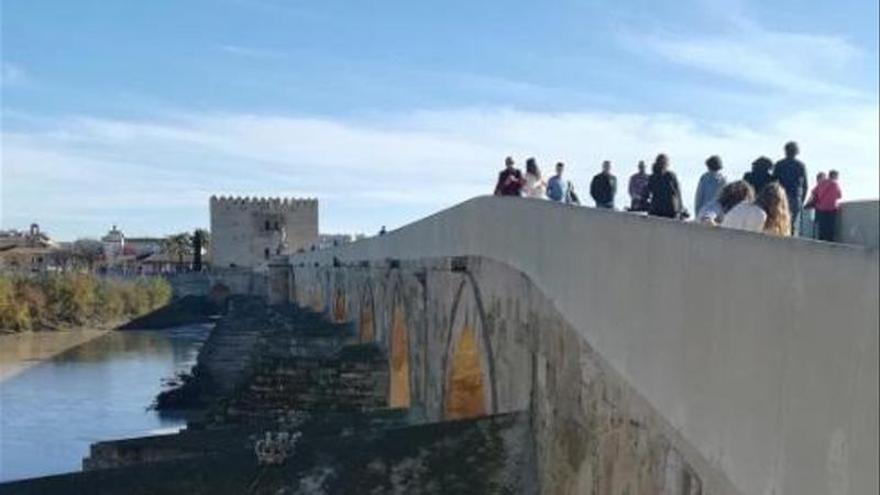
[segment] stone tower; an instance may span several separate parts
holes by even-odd
[[[211,241],[210,245],[212,266],[216,269],[243,268],[254,268],[266,263],[271,256],[292,253],[301,248],[306,249],[318,241],[318,199],[226,197],[211,196],[210,204]]]

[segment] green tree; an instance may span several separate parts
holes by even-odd
[[[198,272],[200,272],[202,268],[202,250],[207,251],[210,245],[210,234],[207,230],[199,228],[194,231],[193,238],[193,269]]]
[[[193,252],[193,246],[192,237],[187,231],[169,236],[163,241],[163,251],[168,254],[168,255],[177,259],[179,267],[183,265],[185,257]]]

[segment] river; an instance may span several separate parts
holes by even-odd
[[[148,408],[163,385],[163,380],[188,369],[194,364],[198,351],[210,331],[209,325],[194,325],[161,331],[120,331],[107,333],[0,379],[0,482],[18,479],[80,470],[82,458],[88,454],[89,445],[97,441],[175,432],[186,423],[183,419],[160,415]],[[7,367],[16,365],[7,351],[2,356]],[[33,334],[33,339],[42,339],[45,346],[46,335]],[[70,339],[68,335],[58,334],[58,339]],[[18,342],[29,337],[18,335]]]

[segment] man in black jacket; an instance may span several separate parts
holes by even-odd
[[[600,208],[613,209],[617,186],[616,177],[611,174],[611,162],[606,160],[602,164],[602,172],[596,175],[592,180],[590,190],[591,196],[596,203],[596,207]]]
[[[791,232],[792,236],[800,234],[800,216],[808,189],[808,182],[806,169],[804,164],[795,157],[800,153],[796,142],[788,142],[785,146],[785,152],[786,158],[777,162],[774,168],[774,180],[778,181],[785,191],[788,199],[791,223]]]

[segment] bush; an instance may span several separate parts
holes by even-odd
[[[120,319],[137,317],[168,303],[172,293],[170,284],[162,278],[141,278],[134,280],[118,280],[102,279],[90,274],[80,273],[48,274],[35,277],[0,275],[0,330],[17,331],[66,325],[82,325],[88,323],[109,323]]]

